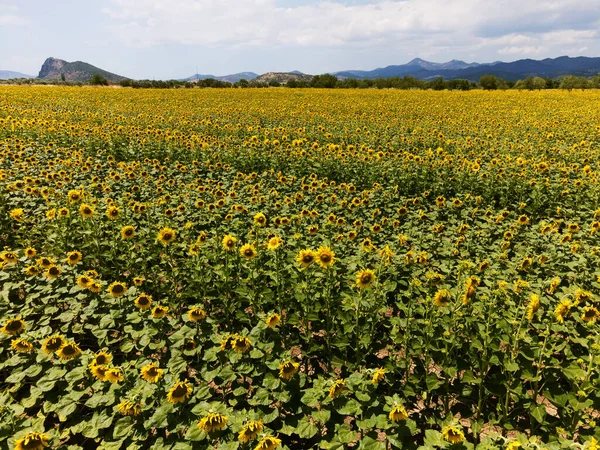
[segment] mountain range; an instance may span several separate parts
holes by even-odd
[[[331,73],[340,79],[352,78],[357,79],[368,79],[410,76],[421,79],[429,80],[441,77],[445,79],[465,79],[477,82],[482,75],[494,75],[507,80],[514,81],[531,76],[539,76],[545,78],[557,78],[567,75],[572,75],[590,77],[600,73],[600,57],[574,57],[562,56],[557,58],[548,58],[541,60],[523,59],[512,62],[479,63],[454,60],[443,63],[436,63],[417,58],[405,64],[388,66],[368,71],[362,70],[348,70]],[[82,61],[70,62],[54,58],[48,58],[43,64],[37,78],[50,80],[59,79],[64,75],[65,80],[86,82],[95,74],[99,74],[113,83],[118,83],[126,77],[109,72]],[[195,74],[180,81],[193,81],[211,78],[222,81],[234,83],[243,79],[261,81],[274,80],[285,84],[288,80],[309,81],[311,76],[297,71],[281,73],[269,72],[260,76],[252,71],[220,76]],[[0,71],[0,79],[21,78],[34,78],[34,77],[11,71]]]

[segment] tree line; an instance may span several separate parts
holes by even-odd
[[[331,74],[315,75],[310,81],[290,80],[286,85],[274,80],[266,83],[255,80],[240,80],[234,83],[209,78],[195,81],[167,80],[138,80],[124,79],[118,83],[121,87],[141,89],[148,88],[168,89],[177,88],[260,88],[277,87],[300,88],[361,89],[375,88],[379,89],[460,90],[464,91],[473,89],[496,90],[518,89],[523,90],[564,89],[568,90],[581,89],[600,89],[600,73],[592,78],[580,77],[570,75],[557,79],[537,77],[529,77],[516,81],[506,80],[493,75],[484,75],[476,82],[464,79],[458,79],[446,80],[441,77],[429,80],[423,80],[411,76],[367,79],[354,79],[350,78],[340,79]],[[86,83],[61,80],[25,79],[0,80],[0,84],[45,84],[74,86],[93,85],[108,85],[113,84],[99,74],[94,74]]]

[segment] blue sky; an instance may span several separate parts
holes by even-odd
[[[70,61],[83,60],[107,70],[133,78],[182,78],[198,72],[220,75],[244,71],[262,72],[299,70],[314,74],[349,69],[368,69],[407,62],[416,57],[438,62],[455,59],[484,62],[561,56],[600,56],[600,0],[553,0],[524,2],[520,0],[387,0],[377,1],[355,0],[141,0],[49,1],[31,0],[0,0],[0,70],[13,70],[36,76],[45,57],[52,56]]]

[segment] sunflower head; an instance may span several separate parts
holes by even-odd
[[[279,365],[279,377],[285,380],[289,380],[298,372],[300,364],[292,361],[288,360],[283,363]]]
[[[159,319],[165,316],[165,314],[169,311],[169,307],[165,306],[157,305],[152,310],[152,317],[155,319]]]
[[[210,413],[201,419],[197,424],[198,428],[206,432],[207,433],[211,433],[215,431],[219,431],[224,429],[228,422],[228,416],[218,413]]]
[[[68,264],[73,265],[74,265],[80,262],[82,258],[82,256],[81,252],[77,251],[71,251],[67,256],[67,260]]]
[[[326,268],[330,267],[334,264],[335,260],[335,255],[333,251],[328,247],[320,247],[316,254],[316,258],[317,262],[321,267]]]
[[[188,380],[185,380],[174,383],[176,384],[171,388],[167,394],[167,399],[169,402],[174,404],[179,403],[183,403],[188,396],[192,393],[192,389],[191,385]]]
[[[113,282],[108,288],[107,290],[110,296],[114,298],[119,298],[126,294],[127,288],[125,284],[121,282]]]
[[[192,307],[188,312],[188,316],[189,320],[193,322],[197,322],[206,318],[207,316],[206,312],[202,308],[196,307]]]
[[[240,254],[243,258],[248,259],[252,259],[257,256],[256,248],[251,244],[244,244],[240,249]]]
[[[127,240],[132,239],[135,235],[135,228],[132,226],[128,225],[123,227],[120,232],[122,240]]]
[[[112,360],[112,355],[102,350],[95,354],[94,358],[91,363],[91,365],[95,365],[102,366],[110,364]]]
[[[150,308],[152,303],[152,296],[148,294],[142,293],[135,299],[134,303],[137,308],[141,310],[146,310]]]
[[[58,278],[61,275],[62,271],[57,265],[53,264],[52,264],[45,270],[45,275],[47,278],[54,279]]]
[[[454,426],[446,426],[442,431],[443,439],[452,444],[456,444],[460,443],[464,441],[465,437],[462,431],[458,428]]]
[[[73,359],[80,355],[81,351],[79,347],[75,342],[71,341],[72,342],[67,342],[56,352],[60,359],[64,361]]]
[[[333,384],[329,390],[329,397],[332,398],[336,398],[342,391],[346,389],[346,381],[342,379],[337,379]]]
[[[158,232],[157,239],[161,244],[166,246],[174,241],[176,236],[176,231],[172,229],[167,227],[168,228],[163,228]]]
[[[404,421],[408,419],[408,415],[404,406],[400,405],[395,405],[391,410],[389,414],[389,420],[393,422],[397,422]]]
[[[446,289],[441,289],[436,292],[433,299],[433,304],[438,307],[444,307],[448,305],[451,301],[452,297],[451,296],[451,292]]]
[[[54,353],[61,349],[66,343],[66,341],[64,337],[60,335],[55,335],[45,339],[42,345],[42,350],[47,354]]]
[[[21,333],[26,327],[25,322],[20,318],[11,318],[6,321],[0,330],[3,333],[8,335],[15,336]]]
[[[272,328],[276,327],[279,323],[281,319],[280,315],[276,313],[273,313],[267,317],[265,321],[268,328]]]
[[[140,414],[142,405],[129,400],[125,400],[117,405],[117,409],[122,415],[127,416],[136,416]]]
[[[356,285],[361,289],[365,289],[369,288],[376,278],[375,273],[369,269],[365,269],[358,272],[356,276]]]
[[[241,430],[238,435],[238,439],[243,443],[247,443],[251,440],[255,440],[259,432],[263,430],[263,421],[251,421],[243,426]]]
[[[46,434],[37,432],[33,432],[27,434],[22,438],[15,440],[14,449],[17,450],[41,450],[44,448],[49,446],[49,438]]]
[[[316,254],[313,250],[305,249],[299,252],[296,257],[296,261],[300,266],[305,268],[310,266],[315,260],[316,258]]]
[[[21,339],[20,338],[16,339],[11,340],[11,348],[20,353],[29,353],[33,352],[35,348],[34,348],[33,344],[25,339]]]
[[[273,251],[280,247],[283,243],[283,241],[277,236],[272,236],[267,242],[267,248],[269,251]]]
[[[159,368],[156,362],[146,365],[141,368],[141,378],[151,383],[155,383],[161,379],[164,373],[164,370]]]
[[[222,241],[222,245],[223,247],[226,251],[232,251],[235,249],[237,240],[236,239],[236,238],[230,235],[225,235]]]

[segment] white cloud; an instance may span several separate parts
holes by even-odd
[[[0,26],[22,26],[27,25],[31,22],[27,18],[23,17],[18,14],[19,8],[15,5],[10,4],[0,3]]]
[[[551,52],[584,47],[598,49],[598,43],[589,43],[599,36],[595,30],[600,24],[600,10],[597,6],[599,0],[549,0],[541,2],[470,0],[382,0],[364,4],[347,4],[340,0],[329,0],[284,7],[275,0],[175,0],[168,2],[157,0],[110,0],[110,6],[102,10],[112,21],[111,29],[121,42],[133,47],[150,47],[165,44],[182,44],[227,49],[245,47],[276,48],[304,47],[311,48],[370,48],[393,47],[405,54],[416,53],[443,59],[448,52],[472,53],[473,49],[492,55],[541,56]]]

